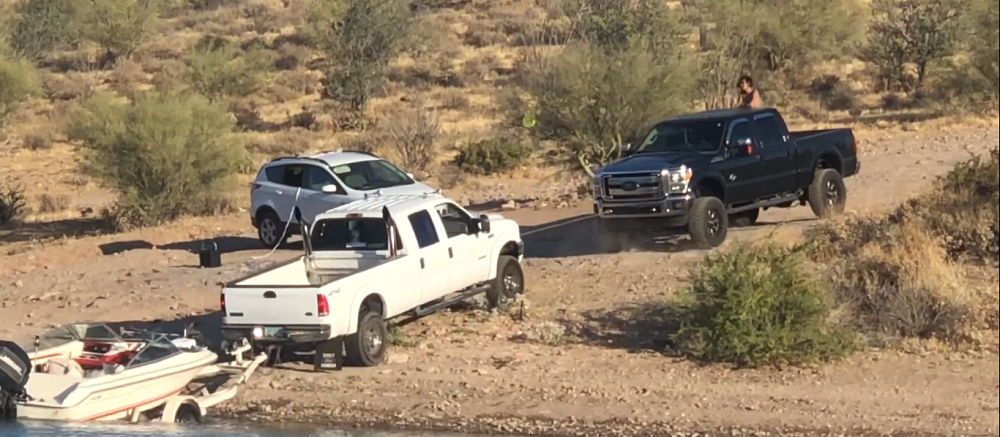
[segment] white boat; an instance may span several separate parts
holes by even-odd
[[[61,326],[36,339],[34,351],[27,354],[31,362],[32,373],[23,387],[24,396],[19,403],[17,418],[82,422],[89,421],[129,420],[200,421],[208,408],[235,396],[238,388],[267,356],[262,355],[250,361],[241,360],[248,344],[232,352],[237,360],[232,364],[216,364],[220,356],[185,336],[145,332],[139,338],[125,339],[103,324],[78,324]]]

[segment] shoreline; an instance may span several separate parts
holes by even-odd
[[[596,421],[506,415],[468,417],[440,416],[399,417],[399,411],[393,419],[369,419],[390,414],[386,411],[357,409],[343,416],[331,416],[321,406],[301,407],[295,412],[285,409],[293,404],[271,410],[264,404],[241,411],[231,409],[216,415],[220,420],[244,423],[278,423],[293,428],[330,427],[335,429],[396,432],[467,434],[479,436],[542,437],[758,437],[766,436],[811,437],[829,436],[850,437],[940,437],[942,433],[915,429],[907,430],[879,430],[861,427],[842,427],[812,428],[773,426],[769,427],[751,427],[702,423],[646,422],[627,418]],[[968,433],[952,433],[953,436],[993,436],[998,434]]]

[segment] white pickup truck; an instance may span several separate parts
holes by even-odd
[[[225,285],[220,298],[223,315],[222,336],[229,342],[249,338],[256,349],[280,353],[280,348],[290,344],[316,346],[316,369],[330,368],[339,369],[343,362],[358,366],[373,366],[383,362],[387,349],[387,320],[407,315],[420,317],[484,292],[491,305],[498,306],[524,291],[524,278],[520,263],[524,252],[518,223],[498,215],[473,215],[452,201],[437,195],[393,195],[356,201],[320,214],[303,228],[305,255]]]

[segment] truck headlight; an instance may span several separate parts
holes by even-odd
[[[597,174],[593,182],[593,195],[595,199],[602,198],[603,196],[603,189],[601,181],[601,174]]]
[[[685,166],[681,166],[679,169],[670,171],[664,170],[661,174],[661,181],[662,181],[665,194],[678,194],[687,192],[693,173],[691,169]]]

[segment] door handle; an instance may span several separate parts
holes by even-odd
[[[448,248],[449,259],[454,257],[453,250],[452,248]]]
[[[423,269],[425,268],[425,261],[422,257],[420,260],[420,264],[422,270]]]
[[[280,190],[276,190],[276,194],[280,195],[284,193]]]

